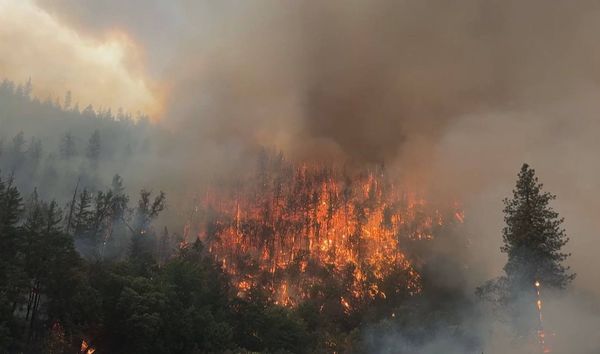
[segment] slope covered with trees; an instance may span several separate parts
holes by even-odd
[[[148,117],[140,114],[134,115],[118,110],[115,114],[109,109],[95,108],[89,105],[81,109],[78,104],[71,102],[70,93],[66,94],[64,99],[47,99],[42,101],[31,95],[32,83],[18,84],[5,80],[0,83],[0,170],[8,175],[12,175],[14,183],[23,191],[29,193],[36,189],[39,195],[47,199],[54,198],[67,201],[79,179],[80,186],[95,190],[110,184],[113,174],[135,172],[128,168],[134,160],[141,166],[144,159],[167,133],[160,131],[148,121]]]
[[[2,301],[0,305],[0,352],[55,353],[76,352],[82,343],[101,352],[120,353],[188,353],[240,348],[252,350],[285,349],[294,352],[305,352],[308,330],[296,312],[270,304],[258,295],[246,301],[232,295],[227,278],[206,254],[200,241],[180,250],[160,248],[173,246],[171,234],[154,232],[152,221],[164,207],[165,198],[162,193],[153,198],[143,190],[136,207],[129,209],[128,198],[113,191],[98,193],[97,198],[103,200],[100,205],[85,202],[87,192],[81,191],[79,207],[70,227],[56,202],[41,201],[36,193],[24,199],[11,181],[3,179],[0,183],[0,241],[2,254],[0,268],[0,290]],[[82,238],[91,239],[100,222],[96,216],[105,212],[97,208],[111,209],[105,220],[117,218],[123,207],[131,211],[131,216],[123,218],[129,238],[127,253],[122,260],[104,261],[99,258],[106,242],[95,242],[88,249],[90,255],[80,255],[75,251],[74,242]]]
[[[31,98],[31,84],[17,85],[5,80],[0,86],[0,338],[0,353],[250,353],[378,353],[389,347],[394,352],[417,353],[439,337],[452,338],[454,352],[479,353],[485,342],[477,328],[483,315],[480,303],[464,280],[469,269],[461,257],[470,245],[460,226],[465,218],[459,209],[429,214],[420,202],[407,197],[376,175],[351,176],[326,168],[296,168],[277,155],[258,155],[258,170],[248,178],[224,178],[170,228],[160,218],[177,202],[159,190],[162,185],[144,185],[151,170],[142,165],[169,135],[140,116],[135,119],[124,113],[87,107],[81,111],[68,94],[60,102]],[[524,164],[511,199],[506,199],[502,250],[508,257],[504,275],[477,289],[477,293],[502,308],[511,319],[528,319],[519,323],[520,335],[542,329],[533,305],[540,298],[539,285],[562,292],[575,277],[564,264],[568,255],[561,250],[568,240],[558,215],[549,205],[555,197],[543,190],[532,169]],[[283,298],[279,286],[281,279],[286,286]],[[142,176],[132,184],[127,176]]]
[[[80,111],[67,95],[63,102],[39,101],[31,96],[30,83],[20,86],[4,80],[0,92],[3,108],[0,113],[2,196],[3,233],[2,292],[8,300],[2,304],[1,350],[12,352],[71,352],[93,348],[99,352],[123,353],[139,352],[176,353],[237,351],[304,352],[361,351],[373,344],[363,341],[361,329],[383,319],[406,322],[405,327],[412,327],[436,302],[426,291],[415,298],[403,293],[377,296],[374,306],[351,306],[339,300],[354,289],[325,267],[317,268],[325,281],[314,296],[292,306],[277,305],[268,288],[254,287],[240,296],[234,281],[204,244],[156,223],[167,206],[166,195],[143,190],[133,199],[119,170],[142,169],[138,160],[153,151],[166,134],[139,117],[135,120],[123,114],[89,108]],[[456,291],[456,298],[438,308],[438,314],[456,324],[449,303],[465,301],[462,293]],[[424,288],[429,289],[427,270],[421,267]],[[205,220],[205,226],[221,222],[217,214],[213,220]],[[259,169],[256,178],[266,178],[264,169]],[[425,237],[422,242],[439,242]],[[411,313],[404,311],[410,301]],[[312,198],[313,190],[303,191]],[[266,158],[261,154],[258,166]]]

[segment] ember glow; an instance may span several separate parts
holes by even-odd
[[[267,291],[275,303],[292,306],[304,299],[316,296],[323,277],[344,279],[345,293],[339,300],[345,313],[350,312],[354,303],[387,298],[392,292],[395,296],[418,294],[421,289],[418,261],[410,258],[403,249],[404,244],[430,241],[441,228],[462,223],[465,216],[455,203],[443,210],[430,205],[415,193],[404,191],[387,180],[382,169],[378,168],[360,173],[346,174],[342,169],[307,164],[295,165],[286,161],[280,156],[272,158],[265,155],[261,158],[255,177],[236,182],[236,187],[213,188],[205,193],[194,213],[188,228],[188,240],[193,229],[233,280],[239,296],[245,296],[256,287]]]
[[[536,305],[538,313],[539,319],[538,328],[537,333],[538,341],[540,348],[543,353],[549,353],[552,351],[550,347],[547,342],[546,333],[544,329],[543,322],[542,306],[541,293],[541,283],[537,280],[534,285],[535,285],[536,295]]]
[[[80,348],[80,354],[91,354],[95,353],[95,348],[89,345],[89,344],[86,340],[82,340],[82,342]]]

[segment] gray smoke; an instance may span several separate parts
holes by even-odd
[[[293,153],[328,147],[353,159],[382,161],[396,158],[405,146],[423,148],[423,140],[430,144],[437,142],[450,124],[467,115],[506,111],[516,106],[555,101],[577,93],[583,86],[594,85],[598,78],[594,61],[600,47],[593,39],[597,29],[598,5],[591,1],[568,2],[522,1],[497,2],[468,0],[452,4],[442,1],[336,1],[324,3],[299,3],[291,1],[251,3],[239,1],[213,3],[180,0],[172,2],[83,2],[68,0],[40,1],[88,31],[98,31],[115,26],[126,28],[145,45],[152,71],[172,88],[164,122],[168,125],[187,129],[192,126],[206,138],[219,139],[226,137],[251,141],[268,138]]]
[[[555,207],[565,218],[570,237],[571,265],[579,275],[573,287],[580,293],[577,301],[565,300],[565,317],[595,325],[598,320],[579,302],[600,299],[600,277],[598,260],[600,221],[595,215],[600,208],[600,172],[596,155],[600,148],[599,92],[600,66],[600,3],[589,0],[565,1],[525,0],[490,1],[476,0],[447,1],[439,0],[297,2],[293,1],[118,1],[38,0],[39,4],[84,33],[96,36],[113,27],[125,28],[145,49],[150,74],[169,89],[166,110],[159,123],[174,134],[171,148],[158,154],[161,171],[148,179],[182,198],[196,187],[201,178],[237,168],[227,161],[254,151],[260,145],[274,146],[293,158],[346,160],[355,163],[383,163],[402,180],[427,190],[432,196],[460,200],[464,204],[471,246],[468,257],[471,266],[465,287],[470,290],[487,278],[500,274],[505,255],[499,254],[502,198],[510,194],[520,164],[526,161],[534,167],[548,190],[558,195]],[[588,353],[595,337],[573,341],[572,353]]]

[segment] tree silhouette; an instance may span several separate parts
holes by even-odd
[[[523,164],[520,170],[512,198],[506,198],[504,202],[505,226],[502,231],[503,241],[502,252],[507,254],[508,259],[504,269],[504,276],[488,281],[476,291],[479,296],[500,305],[512,307],[514,316],[520,311],[516,305],[521,301],[532,303],[535,295],[536,283],[542,284],[545,288],[556,289],[563,289],[575,278],[575,274],[569,272],[569,267],[562,264],[570,254],[562,252],[562,248],[569,240],[562,226],[563,220],[555,210],[550,206],[550,202],[557,198],[554,194],[543,191],[543,185],[539,182],[534,170],[527,164]]]

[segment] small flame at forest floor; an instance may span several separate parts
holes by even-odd
[[[95,348],[94,348],[88,344],[89,343],[85,340],[82,340],[80,351],[81,354],[94,354],[95,352]]]

